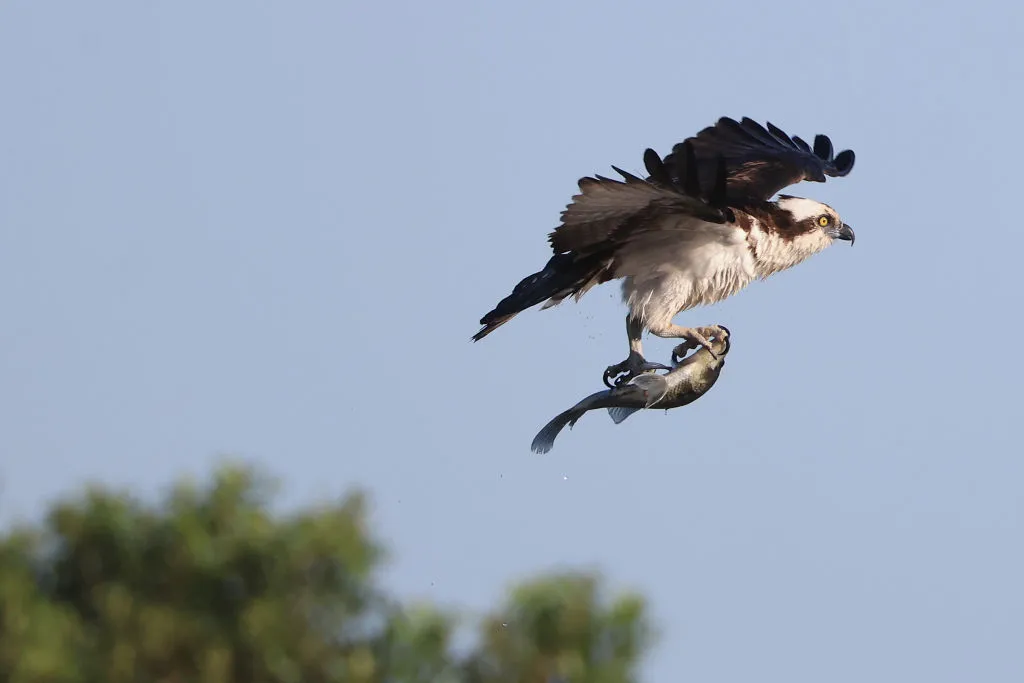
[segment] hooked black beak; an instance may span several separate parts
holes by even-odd
[[[843,224],[841,228],[834,233],[834,238],[846,241],[850,241],[852,246],[855,240],[855,233],[848,224]]]

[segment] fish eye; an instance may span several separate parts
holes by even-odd
[[[818,218],[818,222],[819,226],[823,227],[827,227],[831,222],[831,217],[827,215],[823,215]]]

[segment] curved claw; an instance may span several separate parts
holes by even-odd
[[[680,353],[680,345],[673,349],[671,357],[673,364],[678,365],[682,361],[686,354],[687,349],[688,350],[693,347],[688,347],[682,350],[682,353]]]
[[[697,328],[693,337],[684,337],[684,341],[674,348],[672,354],[672,362],[677,365],[684,359],[688,350],[704,348],[715,361],[719,360],[719,354],[714,351],[708,339],[713,337],[718,341],[726,340],[726,351],[728,347],[728,338],[731,333],[725,326],[719,324],[709,327]]]
[[[640,354],[632,355],[621,363],[609,367],[604,371],[603,382],[609,389],[620,387],[629,382],[638,375],[657,370],[672,370],[672,368],[661,363],[646,361]],[[615,378],[613,383],[608,380]]]
[[[623,370],[617,366],[609,366],[605,371],[603,377],[603,382],[608,389],[613,389],[620,385],[621,377],[616,377],[616,376],[621,375]],[[609,381],[613,377],[617,378],[614,384]]]
[[[711,347],[698,344],[694,345],[680,345],[675,348],[672,353],[672,362],[677,365],[686,357],[687,350],[704,348],[714,360],[718,360],[718,355],[713,351]]]
[[[672,352],[671,358],[674,365],[677,365],[682,362],[690,350],[701,348],[700,344],[693,341],[687,340],[675,347]]]

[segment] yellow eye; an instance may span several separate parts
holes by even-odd
[[[818,224],[822,227],[826,227],[830,224],[831,220],[828,215],[823,215],[818,218]]]

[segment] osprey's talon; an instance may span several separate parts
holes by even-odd
[[[688,350],[702,347],[706,349],[714,359],[718,358],[708,340],[709,337],[719,338],[724,333],[724,328],[717,326],[707,326],[709,327],[689,328],[686,330],[687,334],[683,338],[686,340],[673,349],[672,357],[673,363],[678,363],[685,355]]]
[[[612,388],[624,385],[640,374],[657,370],[670,370],[673,369],[663,364],[648,361],[639,353],[631,351],[629,356],[625,361],[607,368],[603,376],[603,382],[607,387]],[[614,377],[614,384],[610,381]]]
[[[678,345],[673,349],[671,358],[674,365],[678,365],[690,350],[697,348],[699,348],[700,344],[694,341],[686,340]]]

